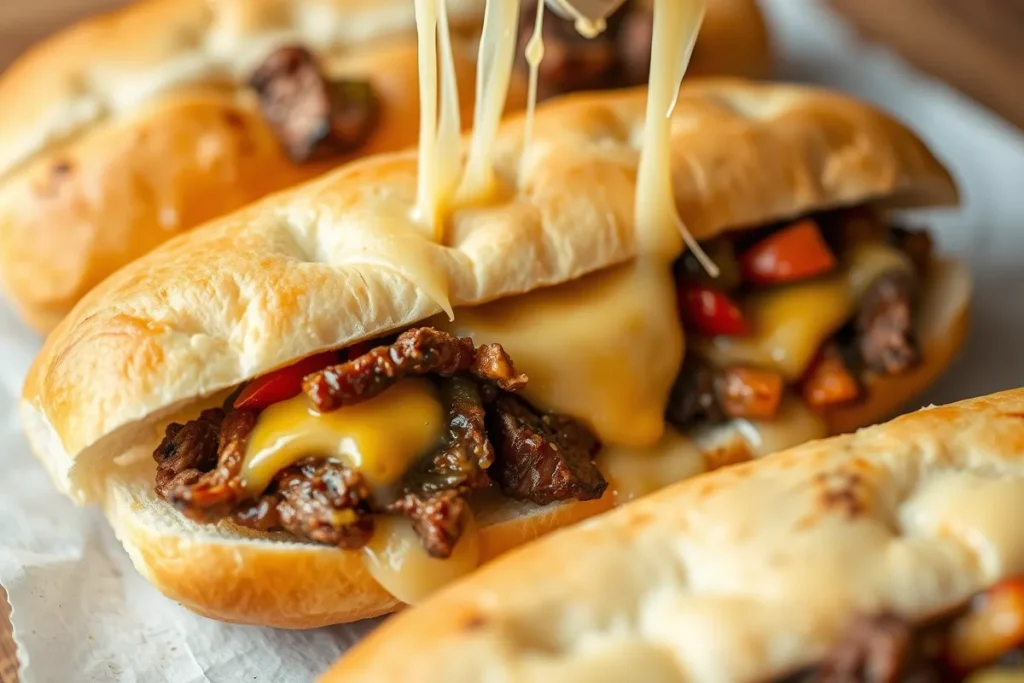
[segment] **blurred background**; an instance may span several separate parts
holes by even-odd
[[[983,103],[1017,126],[1024,129],[1024,0],[815,0],[833,8],[842,15],[867,39],[890,45],[909,61],[926,72],[933,73],[960,90]],[[0,71],[19,54],[41,38],[90,14],[127,4],[127,0],[0,0]],[[791,4],[794,0],[763,0],[767,3]]]

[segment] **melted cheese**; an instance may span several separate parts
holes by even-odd
[[[828,426],[820,415],[811,410],[804,402],[792,397],[788,397],[783,400],[775,417],[770,420],[738,419],[732,422],[746,441],[755,457],[763,457],[809,441],[828,437]]]
[[[545,54],[543,38],[543,23],[545,4],[542,0],[537,2],[534,31],[525,49],[525,55],[529,68],[528,89],[524,129],[522,155],[523,159],[528,151],[532,141],[539,79],[539,69]]]
[[[620,505],[654,492],[672,483],[684,480],[704,472],[706,468],[702,454],[692,440],[680,434],[671,427],[667,427],[661,440],[655,445],[642,448],[631,448],[619,446],[605,446],[597,457],[599,469],[608,481],[614,496],[615,505]]]
[[[622,4],[622,0],[587,0],[586,4],[588,12],[583,12],[567,0],[553,0],[553,4],[557,11],[566,17],[573,20],[575,29],[580,35],[590,39],[595,38],[607,29],[607,18]],[[538,4],[544,4],[543,0]]]
[[[695,254],[702,255],[695,241],[687,233],[676,210],[671,174],[671,115],[678,97],[678,92],[703,20],[706,0],[655,0],[651,64],[645,125],[637,179],[635,210],[635,220],[638,237],[645,251],[660,253],[679,250],[680,231]]]
[[[405,379],[371,400],[322,414],[310,408],[304,395],[272,405],[261,413],[249,439],[242,469],[242,482],[248,496],[256,496],[263,492],[277,473],[307,456],[316,455],[333,458],[362,473],[373,487],[395,483],[417,459],[440,443],[446,416],[433,384],[424,379]]]
[[[832,336],[853,314],[854,300],[844,278],[838,275],[787,287],[763,291],[750,296],[744,303],[747,319],[755,333],[749,337],[730,337],[720,336],[695,342],[694,349],[720,367],[735,365],[751,365],[775,369],[791,382],[800,378],[825,340]]]
[[[554,287],[476,307],[457,310],[454,323],[437,322],[457,334],[471,336],[477,344],[500,342],[514,359],[517,369],[529,375],[525,396],[540,407],[587,420],[605,443],[639,447],[655,444],[664,432],[663,412],[668,393],[681,363],[684,343],[676,311],[674,283],[668,268],[639,263],[621,266]]]
[[[449,558],[441,560],[430,557],[424,549],[409,520],[403,517],[383,517],[377,519],[374,533],[368,545],[364,547],[364,565],[371,576],[387,591],[397,599],[407,604],[416,604],[439,588],[476,568],[480,559],[478,530],[475,522],[470,514],[463,533]]]
[[[653,493],[665,487],[711,470],[771,454],[827,435],[827,426],[822,419],[799,400],[789,397],[783,401],[775,420],[736,420],[711,428],[701,428],[698,432],[682,435],[668,426],[662,439],[653,447],[634,449],[622,447],[604,447],[598,457],[599,468],[606,477],[615,496],[616,506]]]
[[[417,203],[414,215],[432,228],[435,241],[443,242],[445,218],[461,178],[462,160],[460,150],[460,117],[458,91],[446,5],[443,0],[419,0],[415,3],[419,46],[421,116]],[[437,64],[440,60],[440,110],[438,114]]]
[[[907,257],[894,248],[879,242],[868,242],[852,246],[844,256],[844,266],[840,271],[828,277],[754,293],[742,304],[754,333],[751,337],[717,337],[697,341],[694,345],[700,354],[720,366],[747,364],[775,369],[791,382],[802,376],[823,342],[831,336],[850,319],[860,298],[880,275],[894,269],[910,271],[913,267]]]
[[[962,546],[969,549],[983,576],[997,576],[1015,573],[1018,569],[1018,558],[1024,557],[1024,539],[1017,524],[1007,520],[1020,520],[1024,514],[1024,498],[1019,495],[1020,480],[1015,478],[995,479],[962,472],[937,474],[922,484],[914,495],[899,510],[900,527],[913,537],[955,539]]]
[[[459,205],[484,202],[495,196],[496,180],[492,164],[493,148],[500,120],[504,109],[512,74],[517,35],[520,0],[487,0],[478,59],[474,125],[465,172],[457,198]]]

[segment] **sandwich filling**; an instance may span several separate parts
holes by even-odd
[[[407,517],[430,557],[450,557],[468,521],[471,499],[485,491],[540,505],[602,497],[608,484],[595,462],[603,446],[654,446],[669,424],[681,433],[734,419],[786,420],[783,404],[799,401],[812,412],[870,399],[869,378],[907,373],[921,361],[914,330],[916,301],[933,257],[927,235],[894,227],[867,209],[843,209],[762,228],[731,232],[702,244],[720,267],[719,278],[707,276],[688,251],[674,263],[676,297],[654,309],[670,328],[683,325],[690,345],[681,363],[670,353],[666,378],[657,344],[666,326],[611,319],[643,308],[632,278],[612,278],[594,285],[595,277],[457,312],[455,321],[440,320],[399,334],[308,358],[242,386],[223,406],[184,424],[170,424],[156,453],[156,492],[194,520],[212,523],[226,520],[260,530],[283,530],[315,542],[353,550],[369,544],[380,516]],[[589,307],[580,290],[612,304],[589,317],[610,326],[603,334],[574,317]],[[657,425],[640,422],[649,405],[656,411]],[[515,313],[526,302],[529,311],[551,310],[533,318]],[[565,287],[575,288],[569,296],[552,296]]]
[[[967,680],[977,683],[985,681],[1018,680],[1001,677],[1019,670],[1024,661],[1024,580],[1017,577],[1008,579],[974,596],[962,605],[933,619],[915,623],[890,614],[860,616],[852,620],[838,642],[818,664],[780,679],[779,683],[802,683],[821,682],[840,683],[866,681],[894,683],[938,683]]]

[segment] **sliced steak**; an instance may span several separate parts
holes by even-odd
[[[204,473],[192,483],[177,486],[167,491],[165,498],[177,507],[187,516],[196,521],[215,521],[229,514],[242,495],[240,473],[244,459],[246,442],[256,422],[256,413],[245,410],[234,410],[226,414],[221,424],[218,449],[218,458],[214,468]]]
[[[516,389],[525,384],[525,377],[515,374],[511,361],[499,345],[490,345],[477,350],[470,337],[459,338],[433,328],[423,327],[409,330],[400,335],[393,344],[377,347],[346,363],[330,367],[306,377],[303,383],[304,390],[312,405],[322,413],[373,398],[406,376],[433,374],[446,378],[467,371],[509,389]]]
[[[274,51],[255,70],[249,80],[250,86],[258,93],[261,111],[291,159],[297,162],[316,161],[355,151],[364,145],[375,130],[379,121],[379,104],[368,81],[328,81],[321,71],[313,54],[301,46],[285,46]]]
[[[496,459],[490,470],[491,476],[507,496],[531,501],[542,505],[569,499],[588,500],[598,498],[604,493],[607,483],[594,464],[594,458],[601,447],[597,437],[581,422],[566,416],[541,414],[532,409],[526,402],[510,394],[500,394],[488,412],[488,430],[496,451]]]
[[[446,490],[427,495],[410,493],[403,496],[388,507],[389,512],[405,515],[409,517],[428,554],[434,558],[443,559],[450,557],[464,529],[468,504],[458,490]]]
[[[448,431],[444,446],[412,472],[404,487],[405,492],[429,496],[440,491],[456,489],[463,491],[485,487],[490,483],[487,471],[494,461],[494,452],[486,431],[486,414],[478,384],[468,377],[459,376],[441,381],[442,398],[448,407]]]
[[[238,509],[232,517],[239,524],[264,531],[284,529],[298,536],[315,542],[347,549],[356,549],[365,545],[373,534],[373,524],[369,505],[370,491],[362,475],[337,462],[319,458],[309,458],[278,474],[268,493]]]
[[[912,298],[914,282],[912,277],[905,273],[893,272],[882,276],[872,285],[862,300],[855,323],[858,349],[865,365],[870,370],[887,375],[899,374],[915,366],[919,361],[919,354],[913,330],[913,311]]]

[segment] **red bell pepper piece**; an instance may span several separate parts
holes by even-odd
[[[801,220],[781,230],[758,242],[741,256],[741,268],[744,279],[753,284],[769,285],[794,281],[819,275],[834,269],[838,262],[825,241],[817,224],[811,220]]]
[[[683,281],[678,286],[678,302],[681,316],[685,323],[692,327],[700,334],[707,336],[725,335],[736,336],[749,334],[749,328],[742,311],[736,303],[722,291],[711,286],[690,281]]]
[[[260,410],[272,404],[292,398],[300,394],[302,390],[302,379],[308,375],[340,362],[338,352],[330,351],[305,358],[289,366],[271,372],[253,380],[245,386],[234,402],[234,407],[239,409]]]

